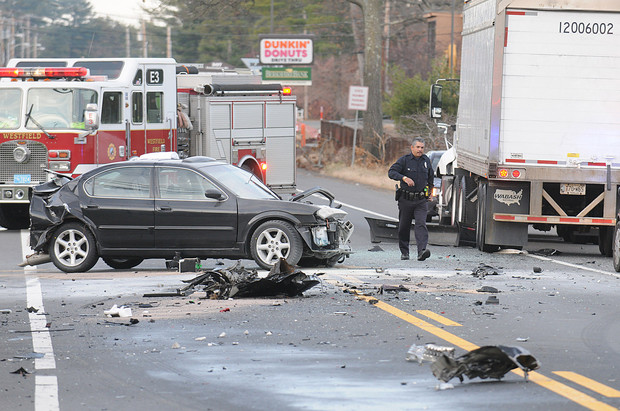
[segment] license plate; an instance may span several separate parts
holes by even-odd
[[[560,194],[571,195],[585,195],[586,193],[586,186],[587,185],[583,184],[562,183],[561,185],[560,183]]]
[[[31,175],[29,174],[15,174],[14,177],[14,184],[27,184],[31,183]]]

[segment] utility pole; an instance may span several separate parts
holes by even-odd
[[[385,20],[384,36],[385,34],[385,51],[384,74],[384,92],[389,93],[389,78],[388,74],[389,62],[390,33],[390,0],[386,0],[385,13],[384,22]]]
[[[169,26],[167,26],[167,57],[170,58],[172,57],[172,50],[171,31],[171,27]]]
[[[144,20],[142,20],[141,24],[143,52],[143,57],[148,57],[148,42],[146,36],[146,25]]]
[[[129,26],[126,26],[125,33],[125,39],[126,53],[125,51],[126,57],[131,57],[130,36],[130,30]]]

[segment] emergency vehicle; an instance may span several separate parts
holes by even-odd
[[[26,228],[30,222],[28,210],[32,187],[48,180],[53,176],[45,170],[76,176],[102,164],[124,160],[147,153],[178,150],[177,139],[178,114],[183,116],[183,133],[190,132],[184,141],[189,148],[181,148],[186,154],[207,156],[222,159],[250,170],[270,184],[270,177],[278,188],[295,186],[295,98],[282,96],[281,88],[273,87],[258,93],[253,89],[241,94],[240,86],[235,94],[220,90],[226,87],[205,83],[205,76],[183,74],[183,84],[178,96],[188,96],[181,105],[177,99],[177,62],[172,58],[117,58],[85,59],[61,58],[56,59],[11,59],[5,68],[0,68],[0,225],[10,229]],[[277,173],[282,167],[275,162],[273,171],[268,168],[268,151],[281,145],[286,146],[287,153],[292,155],[284,167],[292,167],[284,181],[278,181]],[[274,105],[285,102],[289,116],[283,128],[274,117],[284,113]],[[182,107],[190,108],[190,118],[186,117]],[[223,105],[209,101],[219,96]],[[245,99],[237,106],[236,99]],[[275,153],[270,158],[277,159],[279,154]],[[248,92],[254,97],[247,99]]]

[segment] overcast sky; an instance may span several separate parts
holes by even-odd
[[[143,2],[143,0],[89,0],[93,7],[95,13],[101,16],[106,16],[116,20],[119,20],[126,24],[139,25],[140,18],[143,14],[140,6],[144,5],[152,7],[157,4],[157,0],[147,0]]]

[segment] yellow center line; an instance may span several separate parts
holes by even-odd
[[[416,312],[440,323],[447,326],[462,326],[462,325],[447,318],[441,315],[435,313],[429,310],[416,310]]]
[[[607,397],[614,398],[620,398],[620,391],[605,385],[589,378],[581,375],[577,373],[568,371],[554,371],[553,373],[574,382],[578,384],[602,395]]]
[[[357,297],[366,301],[376,302],[375,306],[403,320],[464,350],[470,351],[480,347],[412,315],[379,300],[374,297],[367,296],[357,293]],[[606,411],[617,410],[617,408],[611,406],[568,386],[534,371],[528,373],[529,380],[588,409],[595,411]],[[520,369],[516,369],[511,371],[524,378],[524,372]]]

